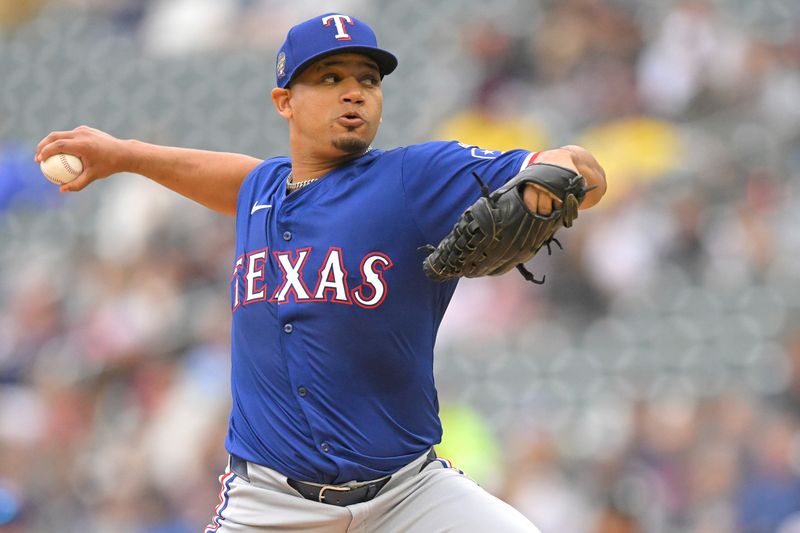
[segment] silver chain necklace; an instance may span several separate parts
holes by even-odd
[[[302,188],[318,180],[320,178],[312,178],[307,180],[299,181],[294,182],[290,181],[292,177],[291,171],[287,178],[286,187],[287,191],[291,192]]]

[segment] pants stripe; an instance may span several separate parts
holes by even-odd
[[[446,468],[455,470],[460,473],[458,474],[465,475],[464,471],[455,467],[450,460],[442,457],[438,457],[437,460]]]
[[[222,512],[227,508],[229,501],[228,495],[232,481],[236,478],[236,473],[230,472],[220,477],[221,488],[219,494],[219,498],[220,502],[214,510],[214,515],[210,524],[206,528],[204,533],[215,533],[221,525],[223,519]]]

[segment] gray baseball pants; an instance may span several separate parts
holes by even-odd
[[[487,492],[459,470],[451,467],[445,459],[434,460],[420,471],[427,458],[423,455],[395,473],[373,500],[343,507],[307,500],[288,485],[286,477],[267,467],[248,463],[248,481],[227,469],[221,478],[220,502],[205,533],[232,533],[286,531],[325,533],[377,533],[502,532],[506,533],[519,532],[539,533],[538,529],[514,508]]]

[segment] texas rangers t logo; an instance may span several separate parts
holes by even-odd
[[[325,27],[329,27],[332,20],[333,21],[337,30],[335,37],[338,40],[351,40],[351,36],[346,31],[345,22],[353,26],[353,21],[349,16],[336,14],[337,15],[330,15],[322,18],[322,22]]]

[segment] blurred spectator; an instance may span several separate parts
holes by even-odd
[[[705,89],[726,90],[737,86],[740,80],[747,44],[740,33],[731,30],[710,0],[683,0],[675,3],[669,14],[664,19],[658,37],[648,44],[642,55],[639,70],[639,83],[644,100],[650,109],[658,113],[675,116],[685,113]]]
[[[749,283],[763,281],[769,267],[775,260],[777,249],[775,232],[771,230],[768,218],[771,212],[777,208],[778,191],[773,180],[762,172],[753,171],[747,178],[737,204],[727,216],[717,220],[707,228],[708,234],[705,238],[709,244],[711,255],[709,276],[721,284],[731,286],[741,286]]]
[[[739,482],[739,456],[737,444],[716,436],[706,437],[696,443],[690,453],[688,466],[689,504],[687,522],[694,533],[721,531],[734,531],[736,522],[734,507],[731,500]]]
[[[771,399],[777,408],[788,416],[793,417],[796,423],[800,426],[800,327],[794,325],[790,331],[785,342],[786,350],[790,365],[790,376],[788,385],[786,389],[772,396]]]
[[[27,381],[38,358],[47,351],[51,344],[60,334],[64,325],[59,296],[59,288],[55,286],[44,272],[32,270],[29,277],[18,285],[18,292],[8,300],[5,316],[0,315],[0,383],[18,383]]]
[[[768,414],[760,419],[747,459],[743,473],[742,484],[737,498],[739,527],[743,533],[766,533],[775,531],[789,516],[800,511],[800,476],[797,471],[796,453],[797,427],[789,418],[779,414]]]
[[[788,139],[796,138],[800,132],[800,106],[794,96],[800,92],[800,30],[796,30],[793,39],[789,39],[787,43],[768,45],[754,42],[754,48],[758,46],[763,55],[761,59],[763,63],[759,78],[760,84],[758,100],[758,106],[763,117],[773,130]]]
[[[592,531],[594,533],[640,533],[642,530],[638,520],[633,516],[626,512],[611,505],[603,508],[600,512]]]
[[[473,97],[473,105],[444,121],[435,135],[436,139],[457,140],[466,144],[488,149],[504,151],[522,147],[541,150],[549,147],[549,140],[543,127],[520,113],[531,89],[528,83],[533,73],[527,57],[518,52],[523,45],[518,39],[489,22],[481,20],[470,23],[464,33],[467,48],[476,59],[481,70],[479,83]]]
[[[533,522],[543,531],[590,531],[593,518],[591,507],[583,497],[573,489],[572,481],[568,479],[560,464],[562,459],[555,441],[547,434],[539,434],[527,437],[519,433],[520,440],[512,445],[513,455],[509,458],[506,476],[507,481],[500,496],[504,498]]]
[[[228,45],[234,37],[239,5],[238,0],[152,0],[148,9],[143,18],[141,30],[143,42],[147,51],[160,56],[171,56],[206,51]]]
[[[538,25],[534,34],[533,49],[539,79],[546,82],[563,80],[575,72],[583,63],[597,58],[613,59],[625,62],[633,60],[637,55],[641,41],[640,30],[632,17],[630,12],[619,8],[605,0],[568,0],[559,2],[553,2]]]
[[[605,214],[595,218],[591,232],[584,244],[584,270],[594,286],[598,288],[609,297],[622,292],[641,291],[654,283],[659,262],[668,244],[666,240],[671,231],[671,220],[664,216],[666,214],[651,209],[646,197],[639,193],[640,188],[634,188],[617,201],[625,204],[625,208],[620,212]]]
[[[610,200],[613,201],[622,196],[632,187],[667,177],[678,164],[677,156],[682,153],[678,130],[673,124],[647,116],[636,116],[592,126],[582,133],[578,142],[603,158],[604,166],[608,176],[614,176],[614,191],[609,187]]]
[[[11,31],[18,26],[34,18],[39,12],[46,0],[16,0],[10,1],[0,2],[0,40],[3,36],[2,33]]]
[[[669,238],[664,251],[664,259],[682,269],[694,283],[700,283],[708,261],[708,253],[703,237],[703,231],[705,219],[704,203],[695,191],[695,196],[687,195],[680,196],[671,203],[670,219],[674,222],[672,229],[673,233]]]

